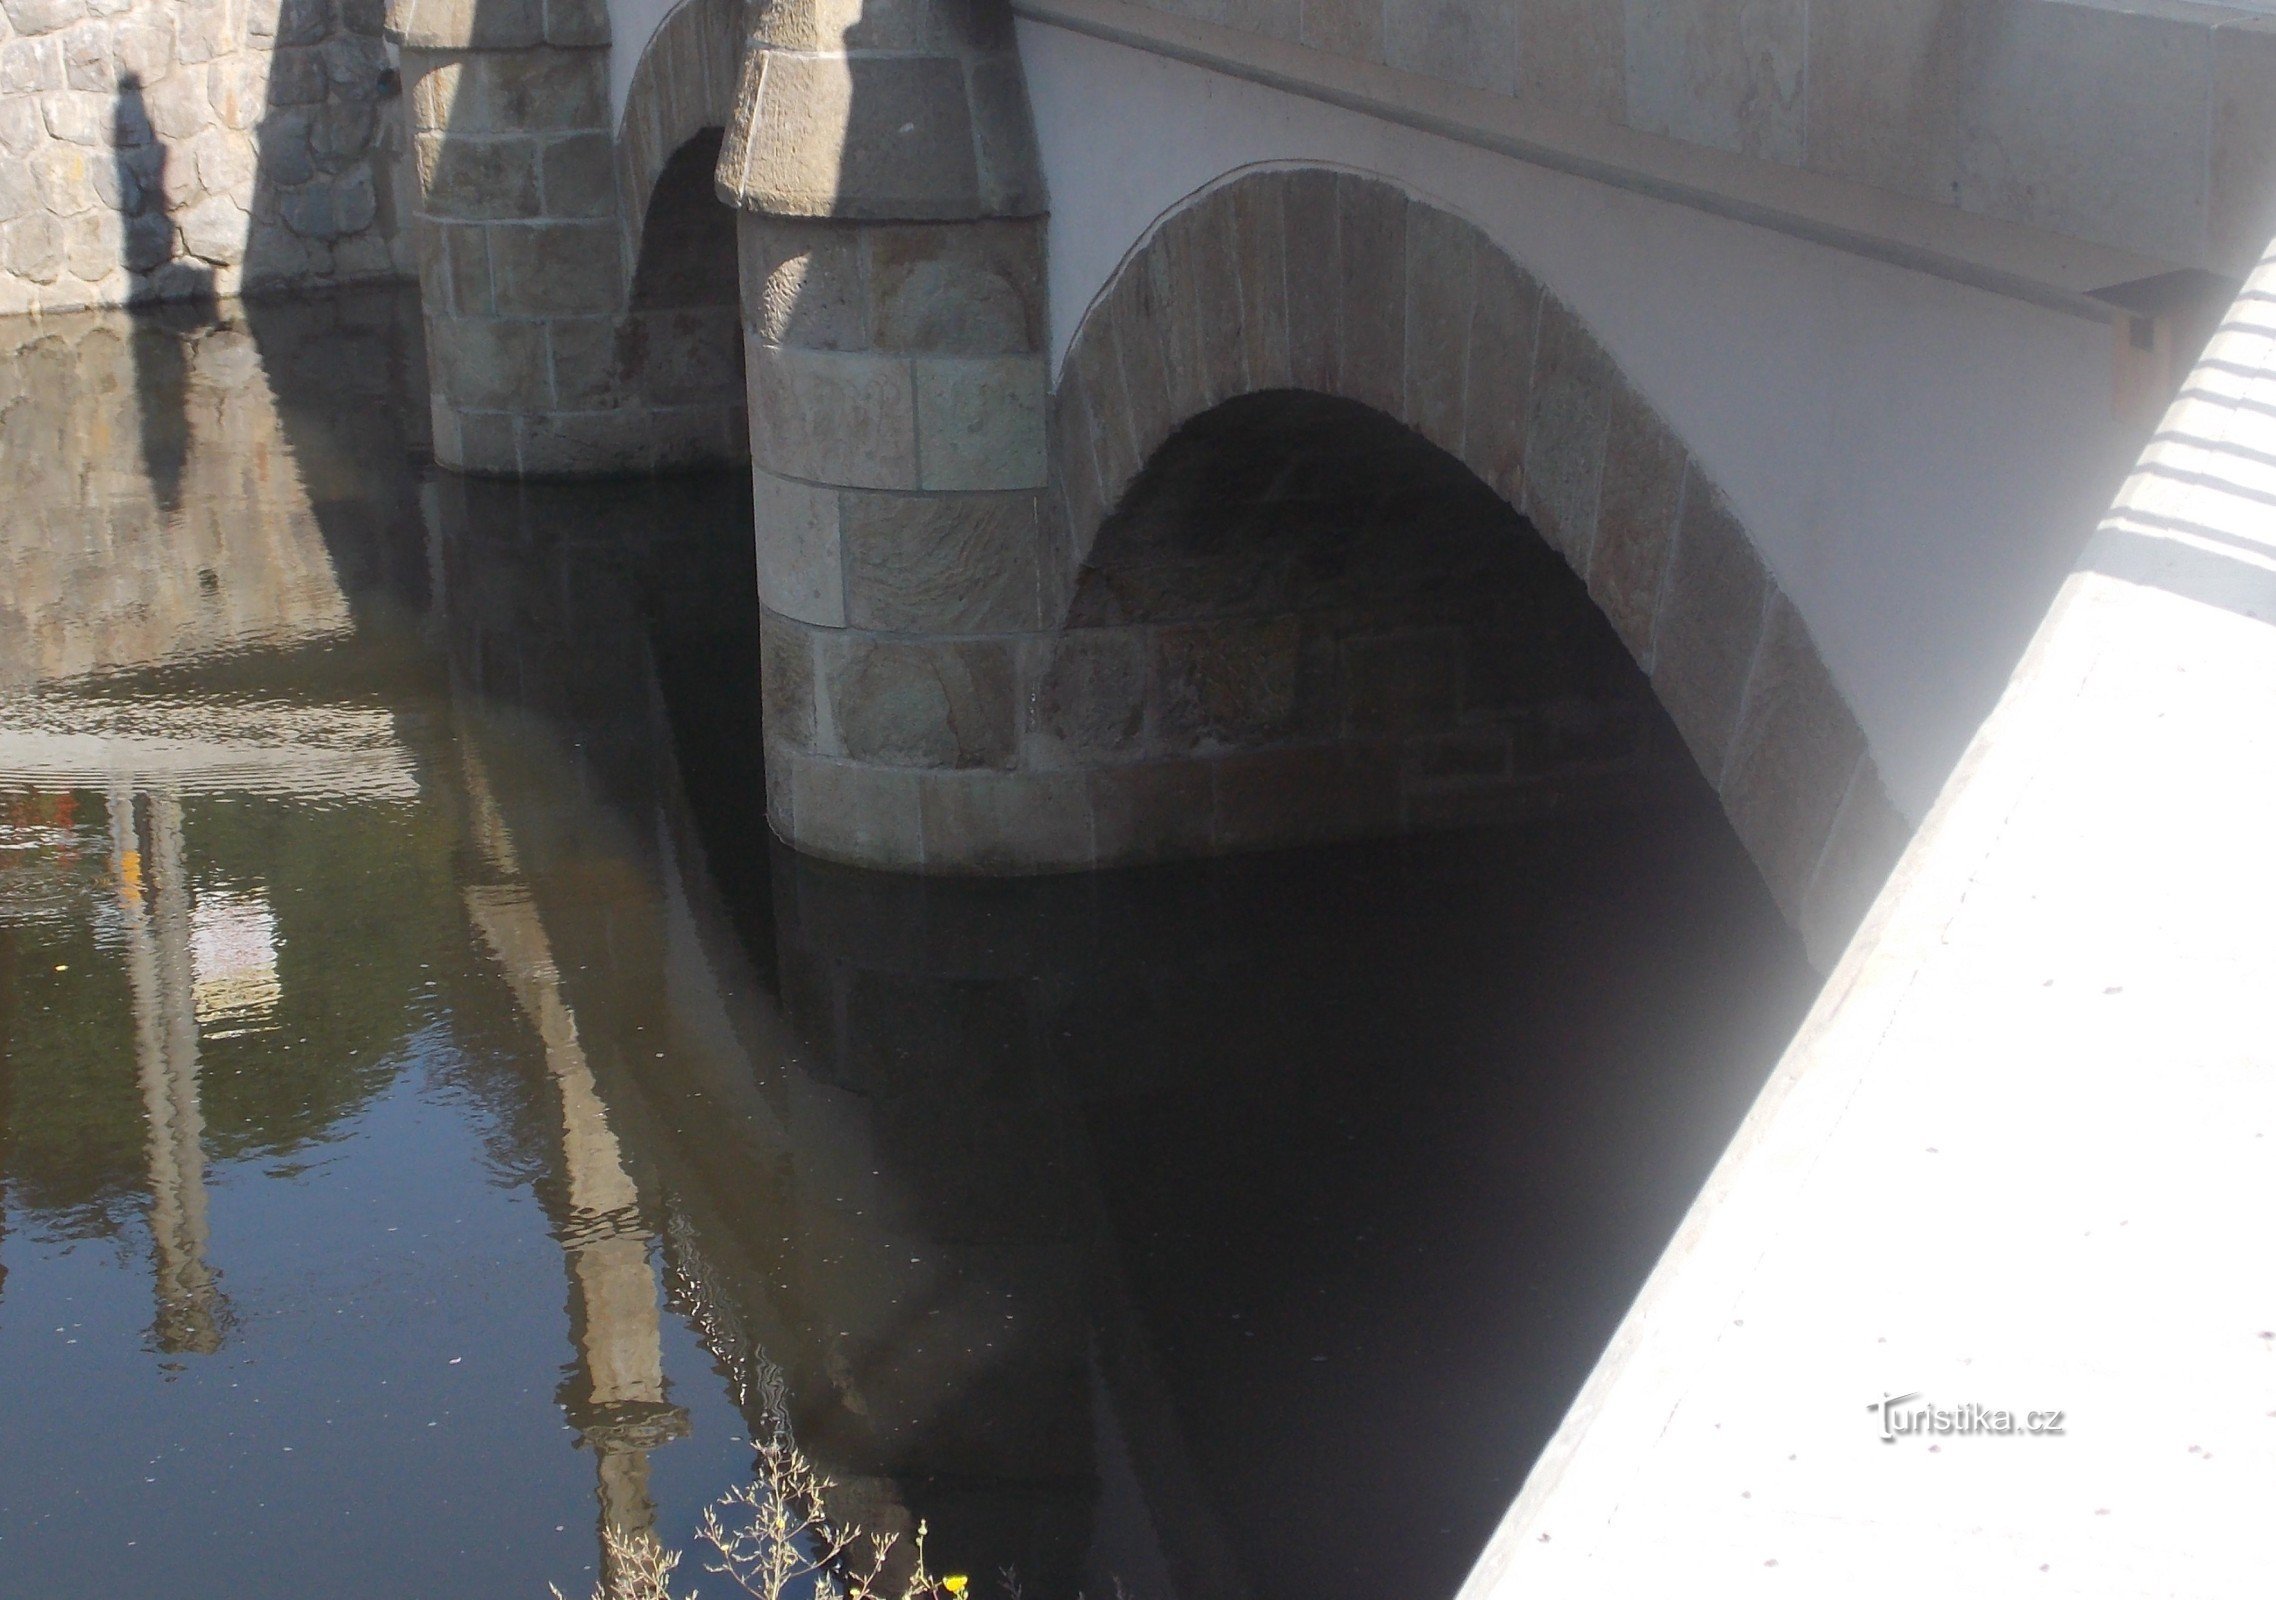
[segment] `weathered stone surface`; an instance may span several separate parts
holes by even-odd
[[[770,744],[779,741],[806,751],[814,749],[817,741],[814,636],[808,629],[762,608],[760,620],[760,671],[763,727]]]
[[[430,216],[456,218],[531,218],[540,214],[541,193],[534,141],[524,138],[477,139],[421,133],[415,140],[422,208]]]
[[[217,265],[237,262],[243,258],[248,226],[246,214],[226,195],[215,195],[190,208],[177,219],[183,245],[188,254]]]
[[[368,170],[358,169],[332,182],[316,184],[287,194],[280,199],[280,214],[293,232],[307,239],[328,241],[359,232],[371,225],[376,215],[376,198]]]
[[[1018,722],[1012,645],[994,641],[901,641],[845,631],[828,637],[822,647],[826,701],[840,747],[849,758],[906,767],[1009,767],[1016,754]]]
[[[1894,0],[1867,0],[1857,4],[1820,8],[1810,20],[1807,89],[1808,162],[1811,167],[1924,198],[1950,200],[1957,169],[1958,110],[1968,59],[1969,20],[1964,12]]]
[[[916,412],[909,363],[897,357],[818,351],[753,342],[746,351],[754,462],[780,474],[815,482],[865,488],[917,489]]]
[[[1405,335],[1402,418],[1443,449],[1460,456],[1464,451],[1467,375],[1477,284],[1475,257],[1481,248],[1491,249],[1466,222],[1419,201],[1410,203],[1407,227],[1407,323]]]
[[[336,100],[321,107],[311,120],[309,130],[309,148],[316,165],[326,172],[340,173],[363,160],[371,150],[377,130],[377,113],[371,104]]]
[[[1616,390],[1610,419],[1597,528],[1586,572],[1589,590],[1634,658],[1650,668],[1653,626],[1684,487],[1688,461],[1680,442],[1644,401],[1623,383]]]
[[[542,43],[544,36],[543,0],[403,0],[394,22],[405,50],[521,50]]]
[[[1342,347],[1337,392],[1402,419],[1405,391],[1406,222],[1409,209],[1406,194],[1390,184],[1346,174],[1337,178],[1340,231]]]
[[[1384,57],[1387,64],[1443,81],[1507,94],[1514,91],[1517,61],[1516,10],[1514,3],[1479,3],[1475,0],[1384,0]]]
[[[1089,781],[1083,773],[1016,771],[931,771],[918,774],[925,869],[997,874],[1087,868],[1095,859]]]
[[[1155,729],[1162,749],[1172,753],[1254,745],[1285,736],[1293,721],[1302,629],[1296,617],[1284,616],[1261,620],[1239,619],[1159,628],[1154,634],[1152,672]]]
[[[1073,440],[1094,479],[1096,499],[1102,513],[1119,499],[1142,465],[1116,329],[1107,317],[1087,328],[1070,351],[1062,388],[1061,425],[1078,431]],[[1156,404],[1149,395],[1148,425],[1159,415],[1172,413],[1166,396]],[[1134,370],[1148,373],[1141,348]]]
[[[1072,629],[1036,641],[1030,648],[1028,753],[1031,763],[1044,766],[1075,765],[1126,758],[1140,752],[1143,739],[1151,643],[1143,629]]]
[[[1033,493],[915,496],[845,491],[840,496],[848,623],[856,627],[909,632],[982,633],[1034,628],[1038,623],[1036,503]]]
[[[1336,173],[1308,168],[1290,175],[1283,192],[1289,322],[1291,381],[1298,387],[1325,393],[1339,393],[1342,353],[1342,300],[1340,222]]]
[[[247,142],[225,129],[213,129],[202,135],[186,150],[177,155],[176,159],[186,158],[194,162],[198,182],[208,193],[216,196],[250,194],[257,168],[256,153]]]
[[[1381,61],[1384,57],[1384,7],[1380,0],[1302,0],[1299,31],[1301,43],[1347,58],[1364,61]]]
[[[531,395],[550,399],[550,370],[543,328],[533,323],[469,318],[441,327],[430,324],[426,338],[437,389],[462,409],[499,409],[528,404]]]
[[[2202,237],[2206,222],[2208,171],[2205,115],[2175,116],[2175,106],[2202,106],[2211,75],[2212,35],[2201,17],[2080,5],[2012,5],[1999,8],[1996,25],[1974,31],[1967,44],[1967,85],[1959,111],[1957,197],[1960,206],[2157,255]]]
[[[847,619],[843,578],[839,495],[836,491],[776,476],[764,470],[754,470],[754,519],[760,599],[770,611],[822,627],[842,627]]]
[[[1699,766],[1712,784],[1721,780],[1760,630],[1769,581],[1745,532],[1725,500],[1699,472],[1689,478],[1657,625],[1652,683]]]
[[[498,227],[490,230],[489,251],[496,307],[501,314],[519,316],[568,316],[609,312],[623,304],[622,260],[614,227],[609,223],[547,223],[543,225]]]
[[[979,184],[964,71],[958,61],[931,57],[864,57],[858,77],[845,57],[772,54],[750,125],[749,165],[736,176],[738,190],[752,208],[792,216],[896,219],[968,217],[977,212]]]
[[[918,485],[926,489],[950,491],[1033,490],[1044,485],[1047,469],[1044,412],[1046,372],[1041,356],[1010,356],[987,358],[926,358],[913,360]]]
[[[753,338],[765,343],[790,345],[819,350],[859,350],[869,346],[869,320],[861,233],[854,228],[832,223],[755,216],[746,212],[738,215],[740,289],[743,315]]]
[[[1803,82],[1808,33],[1806,0],[1761,0],[1743,7],[1720,0],[1666,0],[1628,13],[1626,89],[1629,126],[1689,142],[1793,164],[1803,159]]]
[[[1545,296],[1533,373],[1526,438],[1525,507],[1543,534],[1577,571],[1586,571],[1595,530],[1609,412],[1616,375],[1602,347],[1562,303]]]
[[[1490,244],[1481,244],[1474,253],[1475,289],[1467,365],[1464,437],[1460,454],[1474,472],[1513,505],[1522,504],[1526,443],[1537,329],[1542,293],[1533,279]]]
[[[53,217],[43,212],[36,212],[0,227],[0,259],[9,273],[37,284],[54,283],[65,266],[66,241],[62,225]]]
[[[958,355],[1038,353],[1043,343],[1044,301],[1042,236],[1037,223],[991,221],[865,229],[871,341],[878,349]]]
[[[789,774],[794,842],[806,853],[872,866],[917,867],[924,859],[916,772],[817,759],[783,751]]]
[[[86,15],[86,0],[4,0],[0,7],[17,33],[24,35],[35,35],[53,32],[69,26]]]
[[[1618,123],[1626,118],[1625,56],[1626,34],[1623,0],[1518,0],[1517,94],[1553,110]]]
[[[1243,357],[1249,389],[1283,388],[1291,382],[1286,275],[1286,248],[1281,184],[1242,183],[1232,186],[1229,196],[1235,274],[1239,291]]]
[[[1242,296],[1233,237],[1233,219],[1229,191],[1220,188],[1187,213],[1195,220],[1187,237],[1196,293],[1191,305],[1194,346],[1204,405],[1216,405],[1251,388],[1245,362],[1246,336],[1242,326]]]
[[[1798,614],[1781,596],[1771,602],[1721,788],[1725,809],[1788,919],[1800,922],[1809,885],[1865,747],[1863,737]]]

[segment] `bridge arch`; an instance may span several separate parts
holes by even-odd
[[[1649,682],[1782,908],[1824,959],[1845,939],[1908,832],[1888,800],[1858,724],[1799,615],[1707,470],[1636,390],[1578,316],[1470,221],[1379,176],[1322,167],[1269,166],[1230,174],[1166,214],[1128,254],[1073,333],[1053,401],[1053,466],[1070,588],[1144,468],[1187,421],[1240,396],[1287,389],[1342,397],[1391,417],[1465,464],[1535,528],[1581,582]]]

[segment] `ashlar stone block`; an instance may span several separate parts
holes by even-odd
[[[909,363],[901,358],[863,353],[816,351],[750,341],[746,350],[754,463],[780,474],[825,484],[884,489],[918,489],[915,398]]]
[[[949,491],[993,491],[1041,488],[1048,472],[1045,430],[1045,363],[1040,355],[984,358],[934,358],[913,360],[919,483],[922,488]]]
[[[1688,458],[1679,441],[1635,391],[1622,384],[1615,391],[1608,431],[1598,522],[1586,573],[1589,591],[1634,658],[1649,670],[1652,660],[1653,626],[1688,469]]]
[[[842,627],[847,619],[844,587],[839,494],[836,490],[784,478],[758,468],[753,469],[754,515],[759,593],[763,605],[773,613],[822,627]]]
[[[1451,454],[1464,453],[1468,363],[1477,284],[1475,257],[1484,242],[1466,222],[1428,204],[1412,201],[1407,224],[1407,324],[1404,340],[1405,371],[1402,416],[1418,431]]]
[[[1474,258],[1475,288],[1467,357],[1462,457],[1469,468],[1514,506],[1522,504],[1526,445],[1539,315],[1543,295],[1538,283],[1489,242],[1480,241]]]
[[[1721,782],[1760,632],[1770,582],[1743,528],[1721,494],[1695,469],[1688,478],[1674,550],[1654,632],[1653,687],[1709,783]]]
[[[1619,380],[1608,355],[1563,303],[1544,296],[1531,388],[1526,438],[1525,507],[1545,537],[1577,571],[1586,572],[1595,533],[1611,402]]]
[[[1341,280],[1336,289],[1342,304],[1342,350],[1336,392],[1405,421],[1406,228],[1409,208],[1406,195],[1392,184],[1348,174],[1337,174],[1335,191],[1338,209]]]
[[[1044,313],[1043,252],[1039,225],[1030,222],[988,220],[979,222],[862,229],[867,258],[870,343],[883,350],[952,355],[1028,354],[1042,350]]]
[[[1028,647],[1029,758],[1038,766],[1083,765],[1130,758],[1142,752],[1151,643],[1140,628],[1069,629],[1035,640]]]
[[[1029,493],[918,496],[845,490],[839,496],[845,571],[847,621],[856,627],[905,632],[987,633],[1033,628],[1038,624],[1036,495]]]
[[[1017,747],[1016,675],[1011,643],[991,640],[903,640],[847,631],[828,636],[822,647],[827,712],[841,749],[854,760],[914,768],[1010,767]]]
[[[1797,611],[1781,595],[1772,599],[1720,791],[1726,811],[1788,919],[1799,922],[1813,874],[1864,751],[1863,736],[1826,669]]]

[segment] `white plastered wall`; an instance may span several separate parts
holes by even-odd
[[[1917,822],[1987,711],[2142,441],[2112,414],[2112,336],[2108,326],[1553,171],[1319,102],[1040,23],[1021,21],[1018,30],[1050,196],[1050,304],[1055,368],[1089,304],[1155,222],[1188,195],[1244,167],[1267,163],[1327,163],[1383,175],[1473,221],[1574,309],[1725,490],[1852,705],[1897,805]]]

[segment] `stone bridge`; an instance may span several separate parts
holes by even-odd
[[[1662,782],[1706,783],[1830,982],[1821,1006],[1478,1570],[1472,1592],[1573,1594],[1862,1582],[1869,1565],[1948,1592],[2010,1593],[2059,1567],[2070,1591],[2239,1593],[2241,1522],[2176,1507],[2266,1497],[2268,1443],[2224,1433],[2218,1468],[2110,1374],[2187,1369],[2174,1417],[2268,1390],[2269,1279],[2169,1187],[2217,1181],[2233,1216],[2268,1214],[2266,1045],[2238,952],[2271,953],[2237,896],[2271,881],[2269,846],[2193,836],[2156,873],[2107,852],[2173,806],[2246,828],[2241,796],[2269,793],[2268,735],[2143,709],[2197,661],[2231,687],[2203,701],[2265,726],[2269,604],[2268,272],[2237,300],[2276,226],[2276,23],[2243,7],[2092,0],[777,0],[397,0],[437,459],[469,473],[553,478],[748,460],[755,488],[770,823],[803,852],[873,867],[972,874],[1083,868],[1629,802]],[[2029,1493],[1972,1459],[1935,1480],[1857,1421],[1877,1395],[1983,1379],[2081,1410],[2077,1436],[2031,1449]],[[2150,1049],[2163,1027],[2177,1087],[2123,1174],[2124,1038]],[[1905,1297],[1857,1260],[1960,1275],[1969,1291]],[[2210,1275],[2197,1285],[2144,1265],[2153,1237]],[[2044,1056],[2058,1039],[2093,1086],[2080,1096]],[[2076,787],[2034,789],[2024,746]],[[2147,970],[2158,999],[2098,1005]]]

